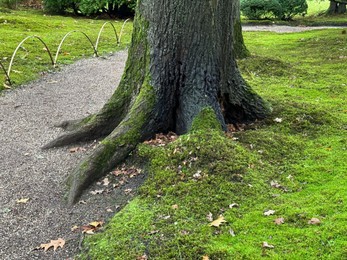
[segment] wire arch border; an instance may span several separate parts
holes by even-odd
[[[10,80],[10,75],[12,67],[14,60],[15,57],[20,47],[28,40],[34,38],[32,39],[37,39],[44,45],[47,52],[50,58],[52,64],[54,67],[54,62],[53,57],[50,50],[47,45],[40,37],[35,35],[30,35],[32,36],[28,36],[21,41],[17,46],[14,52],[11,57],[11,58],[7,72],[8,79]]]

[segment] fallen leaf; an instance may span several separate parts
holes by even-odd
[[[110,183],[109,179],[107,177],[102,180],[104,186],[108,186]]]
[[[84,152],[87,150],[85,148],[79,147],[75,147],[68,150],[70,151],[68,152],[73,153],[80,152]]]
[[[206,216],[207,220],[211,222],[213,221],[213,216],[211,212],[209,212]]]
[[[93,235],[91,234],[95,234],[96,228],[93,227],[88,225],[89,226],[81,226],[82,233]]]
[[[196,172],[193,176],[193,178],[198,180],[202,178],[201,171],[200,170]]]
[[[209,226],[219,227],[220,225],[227,222],[225,219],[221,214],[219,217],[219,218],[210,223]]]
[[[96,195],[101,194],[105,191],[103,190],[96,190],[89,192],[93,195]]]
[[[275,224],[278,225],[284,224],[285,222],[284,218],[278,218],[274,220]]]
[[[41,244],[39,248],[41,249],[45,249],[43,250],[46,251],[50,248],[53,247],[53,248],[55,252],[58,247],[63,248],[65,244],[65,240],[61,239],[63,238],[59,238],[56,240],[51,240],[50,243],[45,244]]]
[[[239,204],[235,203],[233,203],[229,205],[230,210],[231,209],[235,207],[239,207]]]
[[[25,204],[31,199],[29,198],[21,198],[23,199],[18,199],[16,202],[19,204]]]
[[[270,244],[266,243],[268,242],[263,242],[262,245],[263,248],[272,249],[274,248],[274,246]]]
[[[316,218],[313,218],[309,220],[308,223],[308,224],[313,225],[317,225],[321,224],[321,223],[320,219]]]
[[[277,211],[273,210],[268,210],[263,213],[264,216],[268,216],[272,215]]]
[[[127,195],[128,194],[132,192],[132,189],[128,188],[129,189],[125,189],[124,191]]]
[[[202,260],[209,260],[209,256],[206,255],[202,257]]]
[[[148,258],[146,254],[143,255],[138,257],[137,256],[136,260],[148,260]]]
[[[75,227],[74,225],[71,229],[72,232],[79,230],[79,227],[75,225]]]
[[[107,212],[111,213],[115,212],[111,209],[106,209]]]
[[[178,209],[180,207],[176,204],[174,205],[172,205],[171,208],[174,209]]]
[[[101,227],[104,223],[104,222],[99,221],[96,221],[89,223],[89,225],[95,228]]]
[[[282,188],[282,186],[276,181],[274,180],[270,182],[271,187],[276,188]]]

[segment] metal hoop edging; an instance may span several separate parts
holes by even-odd
[[[125,20],[122,26],[119,37],[119,45],[121,42],[121,38],[123,34],[124,28],[126,24],[130,19],[131,18],[129,18]]]
[[[0,60],[0,66],[4,72],[6,77],[9,84],[10,85],[12,85],[11,80],[4,66],[1,62]]]
[[[96,51],[98,51],[99,39],[100,41],[101,34],[104,28],[107,24],[110,24],[112,27],[114,31],[116,38],[117,44],[121,43],[119,41],[119,40],[116,29],[113,24],[114,23],[112,23],[108,21],[109,22],[106,22],[104,23],[99,31],[95,46]]]
[[[39,36],[34,35],[32,36],[28,36],[19,43],[14,52],[11,58],[10,63],[9,65],[7,75],[9,79],[10,77],[11,70],[13,63],[13,62],[17,52],[24,42],[31,38],[35,38],[39,40],[45,47],[48,53],[51,60],[53,67],[54,65],[54,63],[52,55],[47,45],[46,44]]]
[[[98,56],[98,53],[96,49],[89,36],[85,33],[81,31],[75,30],[73,31],[71,31],[66,34],[65,35],[61,41],[59,45],[54,59],[54,63],[53,63],[55,67],[59,54],[60,50],[62,46],[62,45],[67,37],[71,34],[76,32],[79,33],[83,34],[88,40],[92,46],[92,47],[94,51],[94,55],[97,56]]]

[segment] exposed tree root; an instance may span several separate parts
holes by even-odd
[[[69,188],[67,199],[68,205],[74,204],[78,199],[82,193],[91,183],[105,175],[118,164],[125,160],[129,153],[135,149],[138,143],[143,141],[150,136],[154,135],[157,129],[150,124],[152,117],[152,112],[154,105],[154,94],[151,86],[147,85],[142,87],[142,89],[128,114],[116,128],[102,141],[91,155],[87,157],[67,179],[67,184]],[[55,141],[61,143],[75,140],[71,134],[67,139],[66,135],[61,138],[62,141]]]

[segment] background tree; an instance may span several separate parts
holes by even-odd
[[[224,131],[229,123],[249,122],[266,117],[269,111],[264,101],[252,91],[242,78],[235,62],[233,50],[234,17],[235,0],[220,0],[202,1],[180,0],[171,1],[161,0],[139,0],[137,9],[131,45],[123,77],[114,94],[98,113],[82,120],[69,122],[64,122],[61,126],[68,131],[50,143],[45,148],[60,146],[75,142],[92,140],[106,136],[92,154],[82,162],[70,176],[68,182],[69,187],[68,204],[74,203],[85,188],[96,179],[106,174],[117,164],[123,161],[136,146],[140,142],[152,137],[155,133],[173,131],[179,134],[188,133],[195,118],[208,110],[216,118]]]
[[[328,14],[332,15],[337,14],[342,14],[346,13],[346,10],[347,0],[330,0],[330,5],[328,10],[327,13]]]
[[[236,58],[242,58],[240,59],[250,56],[250,54],[245,45],[244,42],[242,31],[241,21],[240,12],[240,0],[236,1],[233,1],[233,6],[234,4],[232,11],[233,11],[232,15],[233,23],[233,39],[234,53]]]

